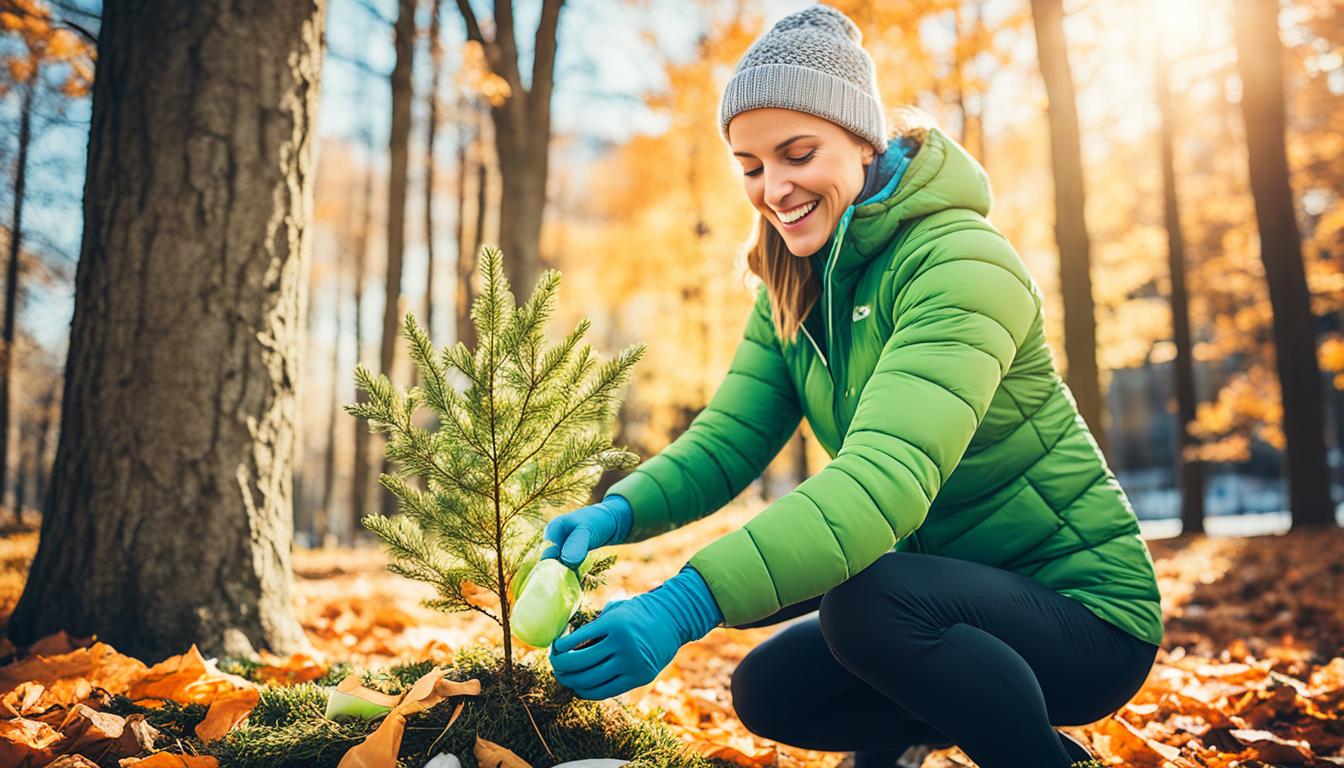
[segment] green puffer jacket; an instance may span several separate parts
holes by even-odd
[[[729,370],[710,402],[681,436],[607,490],[630,501],[634,519],[628,541],[642,540],[708,515],[733,499],[764,470],[805,417],[833,461],[742,526],[702,547],[688,562],[704,577],[729,626],[751,622],[842,583],[894,548],[979,562],[1029,576],[1087,606],[1096,615],[1147,642],[1159,644],[1164,636],[1154,567],[1133,510],[1081,417],[1044,341],[1041,292],[1007,239],[985,220],[992,199],[985,170],[955,142],[934,128],[888,196],[847,210],[833,235],[823,293],[811,312],[822,314],[828,339],[825,355],[805,328],[787,344],[776,336],[763,286]]]

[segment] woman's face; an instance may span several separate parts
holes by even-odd
[[[728,127],[729,144],[742,167],[745,192],[754,206],[777,230],[791,253],[804,258],[822,249],[846,208],[855,200],[864,185],[866,168],[876,154],[872,145],[832,122],[807,113],[779,108],[761,108],[744,111],[731,120]]]

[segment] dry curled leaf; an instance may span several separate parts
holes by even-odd
[[[168,700],[186,704],[192,703],[209,704],[218,697],[238,689],[256,687],[252,682],[240,677],[222,672],[212,663],[206,661],[194,643],[186,653],[166,659],[148,670],[143,677],[130,688],[126,696],[144,706],[155,707]]]
[[[206,716],[195,728],[196,735],[203,742],[208,743],[223,736],[249,715],[259,702],[259,691],[254,688],[244,688],[224,693],[214,699],[210,704]]]
[[[348,750],[339,764],[339,768],[395,768],[407,720],[411,715],[424,711],[453,696],[474,696],[480,694],[480,681],[475,679],[463,682],[444,680],[445,669],[436,667],[416,681],[395,703],[378,728],[361,743]],[[450,726],[462,709],[460,705],[449,722]]]
[[[215,757],[200,755],[182,755],[160,752],[145,758],[125,758],[119,761],[120,768],[218,768],[218,761]]]
[[[477,736],[474,749],[474,754],[478,763],[479,768],[531,768],[530,764],[508,749],[498,744]]]
[[[92,646],[56,655],[34,655],[0,669],[0,697],[8,694],[25,683],[39,683],[46,689],[39,698],[28,705],[36,711],[42,711],[52,706],[71,706],[88,698],[95,687],[114,692],[124,691],[147,673],[145,665],[137,660],[118,653],[111,646],[104,643],[96,643]]]
[[[61,737],[60,733],[45,723],[24,718],[14,718],[0,722],[0,765],[9,766],[13,768],[34,768],[47,765],[56,755],[52,747]]]

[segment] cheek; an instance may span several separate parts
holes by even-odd
[[[759,207],[763,206],[763,192],[762,185],[756,180],[749,177],[744,177],[744,192],[751,203],[755,206]]]

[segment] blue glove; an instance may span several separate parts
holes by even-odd
[[[554,517],[546,526],[543,536],[551,545],[543,549],[539,559],[557,558],[567,567],[577,570],[591,550],[603,546],[622,543],[628,535],[633,521],[632,509],[628,501],[620,495],[610,495],[600,502]]]
[[[653,590],[628,599],[609,603],[598,617],[574,631],[555,640],[551,646],[550,659],[557,681],[573,690],[581,698],[597,700],[611,697],[648,683],[672,660],[681,646],[702,637],[723,620],[722,613],[700,574],[687,564],[680,572]],[[583,648],[576,648],[590,640],[595,641]]]

